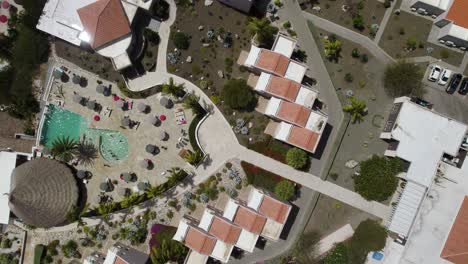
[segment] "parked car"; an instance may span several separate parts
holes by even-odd
[[[435,82],[439,79],[442,69],[441,67],[437,65],[433,65],[429,75],[428,78],[429,81]]]
[[[465,77],[461,83],[460,87],[458,92],[463,95],[466,95],[468,92],[468,77]]]
[[[453,94],[457,89],[460,84],[460,83],[462,79],[462,75],[458,73],[456,74],[454,74],[450,80],[450,81],[446,89],[446,92],[450,94]]]
[[[447,69],[444,69],[441,74],[438,82],[439,85],[445,86],[450,78],[451,74],[452,76],[452,71]]]

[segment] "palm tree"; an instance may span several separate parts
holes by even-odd
[[[202,160],[203,156],[203,155],[200,150],[195,150],[197,151],[188,151],[184,158],[186,162],[190,163],[192,165],[196,165]]]
[[[183,103],[183,107],[186,109],[191,109],[193,114],[196,115],[201,115],[205,113],[205,112],[204,108],[200,105],[199,101],[199,97],[192,93],[184,98]]]
[[[80,164],[85,166],[89,166],[94,164],[94,158],[95,160],[98,156],[98,151],[94,144],[84,139],[83,139],[78,143],[77,144],[76,153],[76,157],[77,159]]]
[[[343,107],[343,111],[350,113],[352,118],[353,118],[353,122],[358,122],[362,120],[364,116],[364,114],[366,110],[366,105],[365,101],[356,99],[355,97],[350,97],[350,99],[351,103]]]
[[[278,28],[272,26],[270,21],[266,18],[259,19],[254,17],[252,18],[251,18],[247,25],[247,28],[249,32],[252,36],[256,35],[256,40],[262,45],[263,43],[263,45],[267,44],[273,40],[274,36],[278,31]]]
[[[82,208],[80,208],[76,206],[73,206],[69,212],[67,213],[66,218],[70,223],[77,221],[78,225],[78,226],[82,226],[86,224],[82,219],[87,212],[90,206],[90,204],[88,203]]]
[[[161,187],[157,186],[150,186],[146,189],[145,193],[148,199],[151,199],[156,197],[162,193]]]
[[[127,208],[134,205],[138,204],[141,201],[142,197],[138,193],[134,193],[130,195],[125,197],[120,203],[122,208]]]
[[[112,202],[106,202],[98,205],[95,209],[99,215],[103,215],[104,216],[109,214],[112,213],[117,206],[117,204]]]
[[[184,95],[184,85],[183,83],[179,84],[175,84],[173,77],[169,78],[169,82],[162,85],[162,93],[167,95],[168,94],[172,95],[176,97],[180,97]]]
[[[342,43],[338,40],[335,38],[329,37],[331,38],[326,39],[325,42],[325,48],[324,46],[325,51],[325,55],[330,59],[334,59],[336,60],[339,56],[339,54],[341,50]]]
[[[69,137],[63,137],[63,136],[56,139],[52,142],[51,153],[52,156],[56,159],[60,160],[64,162],[68,162],[71,161],[76,153],[77,146],[77,142]]]

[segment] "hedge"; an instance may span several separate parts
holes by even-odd
[[[36,246],[34,250],[34,264],[41,264],[41,261],[43,256],[45,252],[45,246],[41,244],[40,244]]]

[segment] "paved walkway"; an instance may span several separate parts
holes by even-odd
[[[321,159],[313,159],[311,165],[311,173],[324,177],[328,174],[330,163],[330,159],[337,137],[338,133],[343,122],[344,116],[341,104],[339,100],[335,89],[322,58],[320,51],[310,31],[307,21],[302,15],[302,11],[296,1],[284,1],[284,7],[279,12],[279,16],[283,17],[291,22],[298,36],[298,45],[307,53],[307,66],[310,68],[306,75],[317,80],[317,85],[315,88],[319,91],[319,98],[324,104],[324,110],[328,115],[328,125],[331,126],[331,132],[326,143],[326,146],[320,158]]]
[[[373,41],[377,44],[379,43],[384,32],[388,22],[390,18],[393,13],[394,7],[395,9],[396,3],[398,1],[390,1],[391,5],[391,7],[387,8],[387,9],[381,22],[379,26],[379,28]]]
[[[315,26],[322,29],[335,34],[343,38],[347,39],[360,45],[367,49],[375,57],[384,63],[387,64],[395,62],[395,60],[382,49],[373,41],[367,37],[360,34],[344,27],[327,20],[319,17],[308,12],[302,11],[302,15],[307,19],[313,22]]]

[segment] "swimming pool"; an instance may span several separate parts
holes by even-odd
[[[110,130],[96,129],[87,129],[84,134],[85,139],[91,139],[94,143],[94,144],[99,146],[100,153],[102,157],[108,161],[120,161],[126,159],[128,156],[128,140],[124,135],[119,132]]]
[[[82,116],[78,114],[53,105],[49,105],[48,110],[45,116],[41,137],[41,144],[49,148],[50,148],[55,140],[60,137],[68,137],[74,140],[78,140],[81,138],[91,141],[94,145],[99,147],[100,154],[106,161],[115,162],[123,160],[128,157],[128,140],[124,135],[117,131],[98,129],[94,129],[88,128],[89,124],[88,120]]]
[[[79,139],[82,132],[86,130],[88,126],[88,122],[85,118],[80,115],[75,113],[56,106],[52,104],[48,106],[47,114],[46,112],[42,130],[40,143],[50,148],[55,140],[60,137],[69,137],[70,139],[77,140]]]

